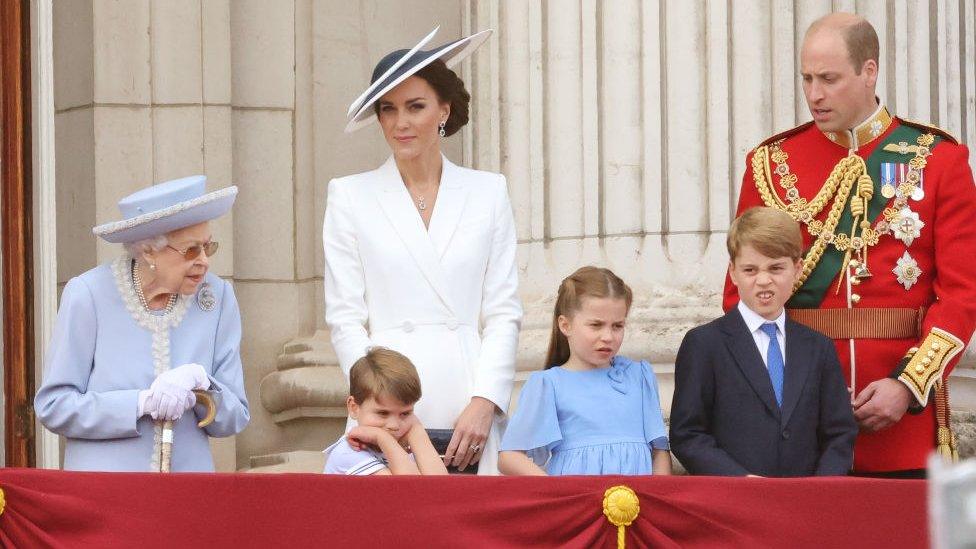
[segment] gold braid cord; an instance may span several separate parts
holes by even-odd
[[[959,459],[955,435],[951,428],[950,419],[949,401],[948,380],[936,384],[935,402],[936,406],[937,432],[937,450],[946,462],[958,462]]]
[[[867,174],[867,168],[863,159],[856,155],[847,156],[834,167],[821,190],[812,202],[798,201],[787,205],[773,189],[769,164],[769,152],[766,146],[756,148],[752,158],[752,168],[755,185],[765,205],[785,211],[798,221],[806,224],[808,231],[817,238],[804,259],[801,275],[793,288],[794,292],[800,288],[815,268],[828,245],[832,245],[840,251],[854,250],[859,252],[878,242],[878,237],[866,220],[861,222],[861,236],[855,236],[858,218],[866,215],[866,205],[873,192],[873,184]],[[851,235],[835,232],[851,191],[857,183],[855,199],[851,201],[851,209],[854,219]],[[824,222],[817,220],[813,217],[820,213],[832,196],[833,202]]]

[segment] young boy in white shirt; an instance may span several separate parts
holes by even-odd
[[[346,402],[349,417],[359,424],[325,450],[326,458],[324,473],[354,475],[424,475],[447,474],[443,461],[436,452],[424,428],[413,413],[414,404],[421,398],[420,380],[415,368],[408,358],[393,350],[377,347],[370,350],[352,366],[350,373],[350,393]]]

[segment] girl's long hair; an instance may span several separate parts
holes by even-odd
[[[549,347],[544,366],[545,370],[566,363],[570,357],[570,350],[567,338],[559,328],[559,316],[570,318],[580,310],[582,299],[587,297],[596,298],[619,298],[625,300],[628,313],[632,302],[632,290],[618,276],[608,269],[585,265],[563,280],[559,287],[553,314],[553,319]]]

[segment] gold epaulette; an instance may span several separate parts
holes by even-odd
[[[929,395],[933,386],[942,379],[942,375],[949,362],[964,349],[965,345],[960,339],[948,332],[937,327],[933,327],[909,360],[903,371],[898,375],[898,379],[907,386],[921,406],[926,406]]]
[[[764,146],[781,140],[801,132],[814,123],[815,122],[811,121],[801,125],[776,134],[761,142],[756,148]]]
[[[953,144],[959,144],[959,141],[947,131],[931,124],[909,119],[898,117],[899,121],[903,124],[920,130],[924,133],[933,133],[947,140]]]

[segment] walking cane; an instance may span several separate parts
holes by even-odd
[[[173,440],[174,436],[172,420],[156,421],[157,424],[162,424],[162,432],[161,451],[160,468],[159,472],[165,473],[169,473],[171,468],[171,459]],[[205,417],[196,424],[200,428],[205,427],[213,422],[216,414],[216,407],[214,401],[207,392],[200,390],[193,390],[196,397],[196,404],[205,406],[207,410]]]

